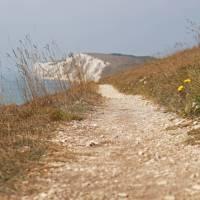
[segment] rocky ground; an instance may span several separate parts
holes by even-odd
[[[127,199],[134,200],[138,199],[153,200],[170,200],[181,199],[190,200],[200,199],[200,147],[185,145],[184,142],[187,138],[187,132],[192,126],[197,128],[198,125],[179,118],[174,114],[168,113],[139,96],[129,96],[123,95],[116,91],[112,86],[106,85],[100,85],[100,93],[107,98],[105,104],[92,113],[86,120],[69,124],[62,124],[59,128],[55,141],[73,152],[74,158],[65,161],[49,162],[49,169],[44,177],[38,177],[34,187],[41,192],[19,198],[25,200],[44,200],[48,199],[57,200],[67,199],[80,200],[110,200]]]

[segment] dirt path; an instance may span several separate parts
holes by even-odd
[[[68,125],[61,126],[57,137],[58,142],[75,152],[75,159],[68,162],[63,162],[53,163],[58,167],[49,170],[47,178],[40,178],[37,187],[44,192],[40,194],[22,198],[30,200],[56,199],[60,200],[64,199],[85,200],[101,200],[106,199],[110,200],[127,199],[133,200],[137,199],[154,200],[196,199],[200,200],[200,149],[197,147],[184,145],[183,142],[187,136],[187,131],[190,127],[180,128],[180,124],[184,125],[185,121],[178,118],[175,114],[167,113],[138,96],[126,96],[119,93],[111,86],[107,85],[100,85],[100,93],[107,98],[105,105],[99,108],[86,120]],[[178,128],[173,128],[175,124]]]

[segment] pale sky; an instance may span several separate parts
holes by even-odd
[[[0,55],[3,57],[11,48],[16,46],[18,41],[24,38],[25,34],[30,34],[32,39],[42,45],[48,43],[54,39],[64,52],[76,51],[74,52],[101,52],[110,53],[115,52],[139,55],[154,55],[159,52],[162,52],[171,48],[178,42],[186,42],[192,45],[192,36],[187,34],[186,25],[187,27],[186,18],[200,23],[200,0],[0,0]]]

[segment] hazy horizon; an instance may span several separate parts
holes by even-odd
[[[54,40],[63,52],[90,52],[113,53],[121,53],[135,55],[155,55],[160,52],[167,53],[173,49],[174,45],[178,42],[185,42],[190,46],[195,43],[191,35],[187,33],[187,19],[197,22],[200,17],[199,7],[200,3],[195,0],[188,1],[184,0],[168,1],[170,0],[152,0],[147,2],[144,0],[89,0],[77,1],[61,0],[57,1],[53,0],[19,0],[15,1],[7,0],[0,0],[0,23],[1,27],[0,48],[0,53],[1,59],[4,62],[6,52],[8,52],[17,45],[19,40],[24,38],[26,34],[30,35],[32,39],[42,46]]]

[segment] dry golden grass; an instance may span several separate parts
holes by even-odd
[[[185,50],[174,54],[165,58],[155,60],[146,64],[135,69],[125,71],[114,76],[109,77],[101,81],[105,83],[109,83],[113,85],[122,92],[129,94],[139,94],[144,96],[163,106],[169,110],[177,113],[184,117],[197,118],[200,116],[200,47],[194,47],[194,48]],[[187,141],[187,144],[194,145],[200,145],[200,129],[196,129],[191,131],[188,133],[190,137]],[[185,89],[178,93],[178,87],[182,85]],[[184,83],[185,78],[191,80],[191,83]]]
[[[174,54],[165,58],[155,60],[134,69],[125,71],[114,76],[109,77],[101,81],[112,84],[122,92],[130,94],[140,94],[150,98],[157,103],[163,105],[170,110],[177,112],[182,115],[191,116],[198,116],[200,113],[200,47],[194,47],[194,48],[185,50]],[[183,81],[188,78],[193,81],[185,87],[188,89],[181,93],[177,91],[178,86],[184,84]]]
[[[0,193],[11,193],[19,189],[19,180],[26,178],[27,172],[34,168],[35,165],[38,165],[43,155],[51,153],[54,154],[59,147],[53,148],[54,144],[50,140],[53,135],[53,133],[60,121],[82,120],[85,114],[92,104],[96,104],[101,97],[97,94],[97,85],[93,83],[89,83],[89,80],[84,79],[87,72],[84,71],[82,65],[76,63],[76,59],[67,69],[68,66],[64,66],[67,76],[65,81],[62,81],[60,71],[50,73],[53,73],[51,77],[56,77],[54,81],[58,83],[57,92],[56,90],[52,96],[44,80],[46,79],[41,75],[35,73],[34,67],[36,63],[45,63],[50,61],[56,63],[58,61],[55,50],[48,45],[47,46],[44,51],[39,49],[32,41],[29,36],[26,36],[25,40],[20,42],[19,46],[11,51],[13,52],[7,56],[14,62],[18,71],[18,84],[22,96],[25,100],[26,104],[19,106],[15,105],[3,106],[0,107]],[[74,80],[70,80],[69,76],[71,71],[75,70],[77,76]]]
[[[25,178],[30,169],[33,169],[35,165],[38,165],[41,158],[50,151],[52,151],[52,144],[49,139],[53,136],[53,132],[57,126],[59,121],[64,121],[79,120],[83,119],[84,115],[91,105],[95,104],[100,100],[99,96],[96,92],[97,86],[91,83],[92,84],[87,84],[76,86],[64,92],[57,94],[44,97],[38,98],[31,102],[20,106],[14,105],[4,106],[0,107],[0,193],[11,193],[18,189],[18,185],[19,181]]]

